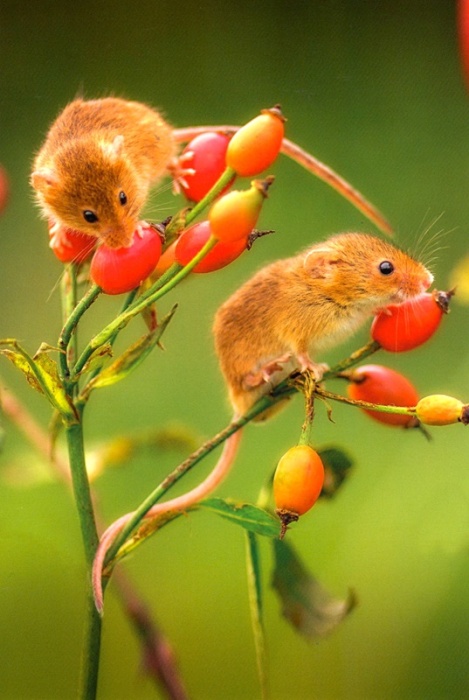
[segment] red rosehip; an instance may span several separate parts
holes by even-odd
[[[64,229],[55,235],[49,226],[49,244],[56,257],[63,263],[73,262],[78,264],[82,263],[90,257],[94,251],[97,243],[97,238],[71,229]]]
[[[376,315],[372,324],[371,331],[372,338],[376,341],[386,350],[393,352],[400,352],[410,350],[426,342],[436,331],[444,314],[447,310],[451,292],[435,292],[431,293],[424,293],[399,305],[391,305]]]
[[[6,170],[0,165],[0,213],[2,213],[6,206],[9,198],[9,192],[10,188],[9,186],[9,182]]]
[[[251,183],[251,189],[242,191],[233,190],[216,201],[210,209],[208,217],[213,235],[221,241],[227,243],[247,238],[256,225],[264,201],[267,196],[267,190],[272,182],[272,178],[261,181],[256,180]]]
[[[90,275],[93,281],[106,293],[112,295],[128,292],[135,288],[150,275],[156,266],[161,254],[162,244],[160,236],[153,228],[149,227],[134,232],[131,246],[114,249],[102,244],[97,250],[91,262]]]
[[[459,44],[461,61],[463,74],[466,82],[466,85],[469,89],[469,0],[459,0],[457,17],[458,23]]]
[[[378,365],[365,365],[354,370],[350,375],[350,382],[347,388],[348,394],[354,400],[365,401],[376,404],[409,407],[413,407],[417,404],[419,399],[417,391],[408,379],[401,374],[389,368]],[[366,409],[362,409],[368,415],[379,422],[391,425],[409,427],[416,424],[415,418],[411,415],[386,413]]]
[[[187,199],[198,202],[207,194],[223,173],[225,169],[225,159],[230,137],[222,133],[208,132],[198,136],[188,143],[182,152],[180,159],[182,169],[191,169],[195,172],[184,174],[181,187]]]
[[[174,253],[177,262],[183,266],[188,264],[207,242],[211,235],[211,230],[209,221],[202,221],[192,226],[183,232],[175,244]],[[193,272],[200,273],[211,272],[222,268],[235,260],[246,248],[246,239],[241,239],[230,242],[218,242],[200,262],[193,268]]]
[[[226,165],[234,169],[237,174],[243,177],[248,177],[256,175],[262,172],[274,162],[280,150],[284,136],[284,127],[285,119],[282,114],[280,108],[277,106],[271,109],[263,110],[261,114],[242,127],[233,136],[228,146],[226,157]]]

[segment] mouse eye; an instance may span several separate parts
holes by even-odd
[[[98,221],[98,217],[94,211],[90,210],[84,210],[83,213],[83,217],[87,223],[95,223]]]
[[[394,270],[394,265],[389,261],[385,260],[380,263],[378,267],[379,270],[382,275],[387,275],[385,276],[392,274]]]
[[[124,191],[120,191],[118,195],[120,204],[123,206],[127,204],[127,197]]]

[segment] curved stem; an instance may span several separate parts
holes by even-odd
[[[68,362],[68,350],[70,342],[79,321],[83,315],[101,293],[101,290],[97,285],[92,285],[82,299],[71,309],[71,293],[69,294],[65,291],[63,295],[64,300],[63,305],[64,309],[70,309],[70,313],[67,320],[64,325],[60,335],[58,343],[59,351],[59,361],[63,381],[67,383],[70,377],[70,370]]]

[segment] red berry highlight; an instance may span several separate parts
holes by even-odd
[[[161,254],[162,244],[160,236],[153,228],[149,227],[134,232],[132,243],[129,247],[115,248],[110,248],[103,244],[97,250],[91,262],[90,271],[91,279],[106,293],[112,295],[128,292],[140,285],[151,273],[156,266]]]

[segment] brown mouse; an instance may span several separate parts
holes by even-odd
[[[113,248],[130,245],[134,231],[138,229],[140,212],[147,199],[149,189],[166,171],[176,151],[171,128],[157,111],[141,103],[110,97],[87,101],[78,99],[70,103],[56,119],[34,161],[31,183],[37,194],[37,199],[45,217],[53,222],[53,233],[57,235],[67,227],[98,238]]]
[[[242,415],[263,395],[295,369],[312,371],[317,379],[321,379],[325,366],[315,362],[318,353],[336,345],[354,333],[364,321],[380,308],[403,301],[424,292],[433,281],[433,276],[422,264],[388,242],[363,233],[343,233],[316,244],[293,257],[275,262],[263,268],[233,294],[220,308],[215,316],[214,329],[216,349],[236,416]],[[266,418],[268,412],[264,412],[257,420]]]

